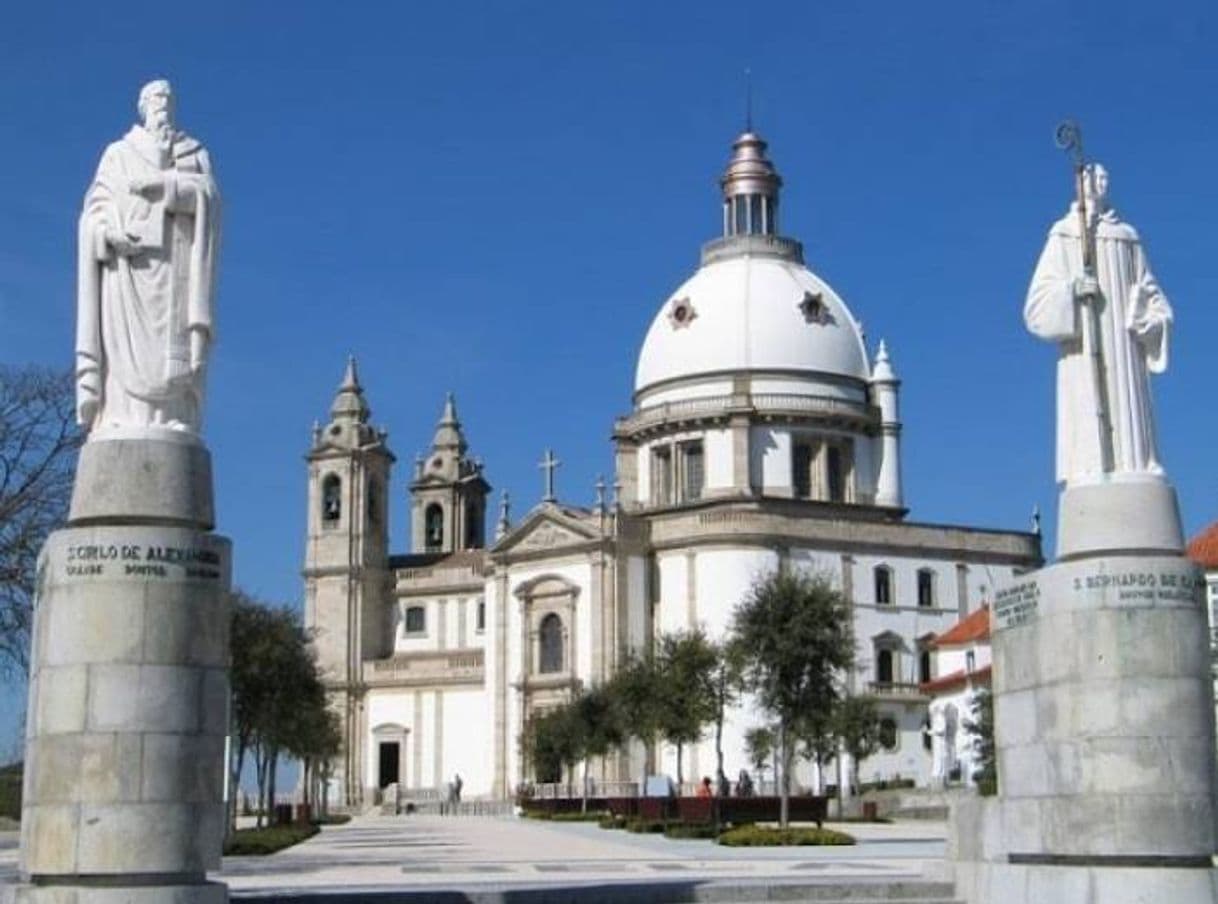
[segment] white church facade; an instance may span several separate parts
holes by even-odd
[[[589,509],[563,504],[552,493],[514,524],[503,507],[495,525],[488,525],[485,467],[470,455],[454,402],[448,398],[429,454],[416,463],[410,485],[411,550],[391,555],[387,527],[394,458],[372,416],[352,363],[308,454],[308,535],[304,571],[306,616],[345,736],[337,797],[354,806],[390,785],[415,793],[440,788],[460,773],[466,796],[505,797],[532,776],[518,740],[530,716],[611,675],[628,651],[643,649],[662,633],[699,627],[719,637],[756,576],[778,566],[826,572],[852,602],[858,667],[848,678],[851,692],[876,696],[884,714],[884,749],[863,764],[862,779],[907,777],[928,784],[932,765],[925,729],[928,702],[918,685],[932,679],[929,640],[981,606],[997,583],[1041,563],[1039,535],[922,523],[908,519],[901,486],[899,383],[883,343],[869,356],[857,319],[833,289],[804,265],[802,245],[777,231],[781,182],[757,134],[738,136],[723,179],[723,235],[703,246],[700,269],[662,302],[639,354],[631,413],[613,422],[616,473],[612,497]],[[723,739],[729,776],[746,765],[743,736],[764,717],[746,704],[730,712]],[[643,765],[637,750],[592,766],[598,780],[638,778]],[[712,775],[715,765],[713,741],[685,747],[685,776]],[[662,745],[656,753],[661,771],[676,775],[675,751]]]

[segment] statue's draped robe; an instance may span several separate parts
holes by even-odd
[[[219,227],[219,199],[207,152],[197,141],[179,133],[169,148],[162,149],[148,132],[136,125],[120,140],[107,147],[85,199],[79,226],[78,312],[76,355],[78,392],[100,396],[98,414],[88,429],[158,425],[198,432],[203,392],[201,368],[191,369],[190,330],[200,330],[212,338],[212,295]],[[118,256],[105,242],[106,232],[141,236],[147,249],[131,257]],[[166,190],[150,199],[130,191],[131,180],[164,178]]]
[[[1074,282],[1084,272],[1077,207],[1052,227],[1028,291],[1024,312],[1026,326],[1037,337],[1059,343],[1057,378],[1057,480],[1073,484],[1102,480],[1105,472],[1099,403],[1105,399],[1111,430],[1111,473],[1162,475],[1156,448],[1148,373],[1162,373],[1167,365],[1171,309],[1149,269],[1136,231],[1108,209],[1096,222],[1096,275],[1103,296],[1093,322],[1098,326],[1094,337],[1101,351],[1103,365],[1099,377],[1091,357],[1084,354],[1082,336],[1085,308],[1074,296]]]

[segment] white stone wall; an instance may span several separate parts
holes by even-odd
[[[485,646],[486,631],[477,631],[477,605],[484,599],[483,595],[474,593],[461,594],[432,597],[410,597],[397,599],[392,607],[393,653],[400,654],[459,649],[481,648]],[[425,627],[422,633],[407,633],[406,628],[406,609],[417,606],[425,609]],[[489,626],[491,616],[488,605],[486,618]]]
[[[729,429],[715,429],[704,432],[704,450],[705,488],[708,494],[717,491],[730,490],[733,486],[733,443],[732,434]]]

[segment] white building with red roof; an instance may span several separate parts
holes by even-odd
[[[973,775],[977,768],[972,735],[965,729],[965,722],[972,718],[974,702],[980,690],[990,688],[992,665],[990,639],[990,608],[984,605],[930,641],[932,679],[920,684],[920,691],[929,698],[928,717],[932,756],[931,783],[940,787],[953,783],[973,784]]]

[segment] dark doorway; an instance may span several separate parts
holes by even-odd
[[[378,788],[384,788],[390,784],[399,783],[399,762],[400,746],[399,742],[380,742],[379,747],[379,775]]]

